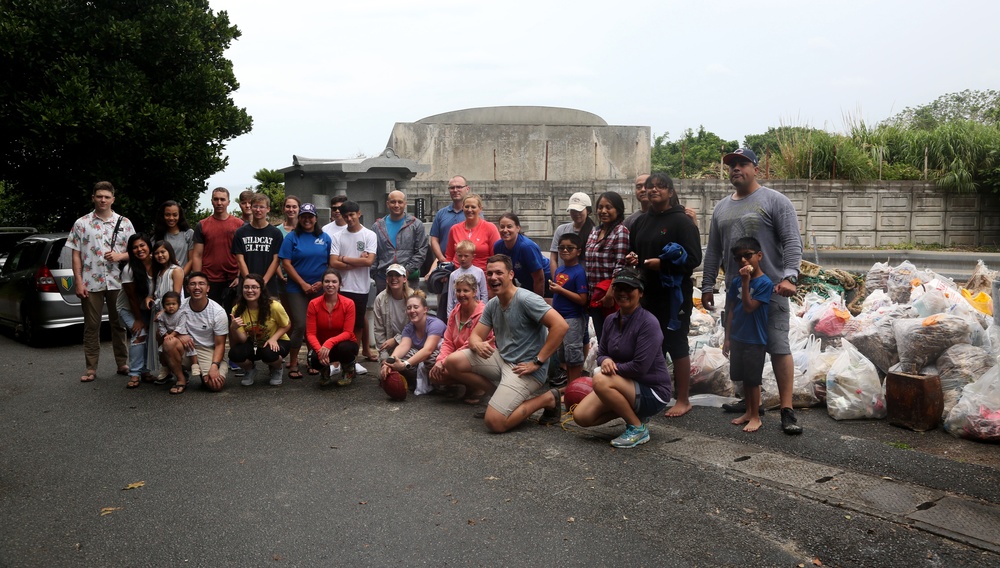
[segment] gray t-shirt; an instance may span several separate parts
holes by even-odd
[[[175,257],[179,266],[184,267],[188,260],[189,252],[193,245],[193,228],[186,231],[181,231],[176,234],[165,233],[164,239],[174,249]]]
[[[716,281],[719,265],[723,266],[727,277],[738,274],[739,265],[731,253],[732,246],[739,239],[746,236],[752,236],[760,242],[763,254],[761,265],[763,271],[775,284],[787,276],[797,275],[802,259],[802,241],[795,208],[786,196],[768,187],[762,186],[748,196],[737,200],[731,195],[718,202],[713,211],[708,243],[704,257],[702,291],[711,292]]]
[[[501,308],[499,297],[494,297],[488,301],[479,322],[491,328],[495,335],[497,347],[503,360],[513,364],[532,361],[539,353],[547,338],[548,329],[540,322],[551,307],[541,296],[522,288],[517,288],[514,297],[506,308]],[[531,376],[541,383],[545,382],[547,378],[548,360]]]

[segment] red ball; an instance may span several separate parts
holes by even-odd
[[[396,371],[391,371],[384,379],[380,380],[380,385],[391,400],[398,401],[402,401],[406,399],[408,390],[408,386],[406,378]]]
[[[593,381],[591,377],[584,375],[570,382],[567,386],[564,395],[564,400],[567,408],[580,403],[589,393],[593,392]]]

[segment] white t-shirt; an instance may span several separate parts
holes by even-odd
[[[228,318],[223,308],[210,298],[206,307],[199,312],[190,308],[190,298],[184,301],[179,311],[181,315],[181,322],[176,333],[190,335],[196,345],[209,348],[214,348],[214,337],[228,335]]]
[[[377,252],[377,237],[373,231],[362,226],[358,232],[353,233],[348,230],[341,231],[332,239],[331,254],[335,257],[343,256],[349,258],[361,258],[363,252],[368,252],[373,258]],[[350,269],[342,271],[343,280],[341,284],[341,291],[360,294],[367,294],[370,289],[370,267],[355,267]]]
[[[347,229],[347,225],[338,225],[334,222],[330,222],[322,227],[322,231],[330,236],[334,242],[339,234]]]

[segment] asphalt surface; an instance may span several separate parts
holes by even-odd
[[[490,435],[467,404],[440,397],[411,397],[400,403],[388,401],[370,374],[346,388],[319,388],[314,379],[243,388],[233,376],[219,395],[193,388],[178,397],[150,384],[126,391],[125,378],[114,375],[110,346],[105,343],[97,382],[81,384],[82,347],[60,337],[51,348],[33,349],[0,335],[0,566],[816,566],[998,566],[1000,557],[993,549],[925,530],[899,516],[860,511],[689,453],[670,452],[685,439],[707,441],[729,448],[878,480],[888,478],[993,508],[1000,502],[1000,462],[996,446],[957,440],[939,430],[919,435],[881,422],[835,422],[821,409],[799,412],[806,434],[792,438],[779,433],[777,413],[768,413],[762,431],[750,436],[729,425],[717,408],[697,408],[680,420],[655,419],[650,443],[634,450],[616,450],[606,443],[621,427],[584,430],[573,425],[543,427],[531,422],[508,434]]]

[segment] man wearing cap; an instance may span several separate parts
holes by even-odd
[[[447,249],[449,232],[452,226],[465,220],[463,208],[463,200],[470,191],[467,181],[462,175],[456,175],[449,180],[448,187],[449,194],[452,200],[451,204],[441,208],[435,215],[430,231],[430,248],[433,255],[439,263],[448,262],[444,254]]]
[[[191,253],[192,265],[191,272],[203,272],[208,280],[209,286],[208,297],[220,305],[226,313],[230,313],[236,294],[236,287],[239,281],[239,266],[233,250],[233,242],[236,231],[244,225],[243,220],[229,214],[230,197],[228,189],[221,187],[213,189],[211,198],[213,209],[213,214],[199,222],[194,229],[193,246]]]
[[[734,193],[718,202],[714,209],[705,256],[702,289],[702,303],[708,309],[714,309],[714,289],[720,264],[727,275],[738,274],[740,260],[733,257],[731,250],[735,242],[742,237],[752,236],[760,242],[763,254],[761,269],[776,284],[768,312],[767,351],[770,355],[779,391],[782,429],[787,434],[800,434],[803,428],[798,425],[792,406],[794,367],[789,344],[789,298],[795,294],[802,253],[802,243],[796,211],[790,200],[782,194],[759,183],[756,178],[759,171],[757,157],[752,150],[743,148],[724,156],[723,161],[729,168],[729,178],[735,189]],[[725,410],[732,412],[745,412],[745,403],[724,406]]]
[[[341,215],[346,222],[346,229],[337,233],[332,240],[330,265],[342,272],[340,293],[354,302],[356,316],[355,323],[355,335],[364,339],[363,354],[368,358],[370,347],[367,340],[366,325],[366,315],[368,298],[370,287],[370,268],[374,263],[377,250],[377,239],[375,233],[360,223],[360,205],[352,201],[345,201],[340,206]]]
[[[635,178],[635,198],[639,202],[640,208],[629,215],[624,221],[624,225],[631,231],[636,218],[640,215],[648,210],[649,206],[648,198],[646,192],[645,183],[650,174],[641,174]]]
[[[586,243],[587,239],[594,228],[594,224],[590,216],[592,204],[591,198],[584,192],[576,192],[570,197],[567,207],[567,212],[571,218],[571,222],[560,225],[555,230],[550,247],[550,273],[555,274],[557,267],[561,266],[562,262],[558,254],[559,241],[564,234],[571,232],[577,233],[580,237],[581,242]],[[579,260],[580,264],[585,265],[585,252],[581,249]]]
[[[558,349],[568,329],[568,325],[559,313],[534,292],[515,286],[513,265],[509,256],[498,254],[490,257],[487,262],[486,279],[494,297],[489,300],[469,339],[469,348],[450,354],[444,362],[448,375],[466,386],[468,400],[493,393],[484,416],[487,427],[494,432],[505,432],[517,426],[538,410],[543,410],[540,424],[556,424],[561,418],[561,397],[559,389],[542,390],[546,381],[549,359]],[[495,335],[496,349],[487,340],[491,330]]]
[[[388,194],[386,204],[390,214],[375,221],[373,228],[377,238],[377,252],[375,276],[376,285],[379,292],[386,288],[386,270],[390,264],[402,264],[407,270],[411,286],[415,288],[420,275],[420,270],[428,251],[428,237],[422,222],[406,211],[406,196],[402,191],[394,190]]]

